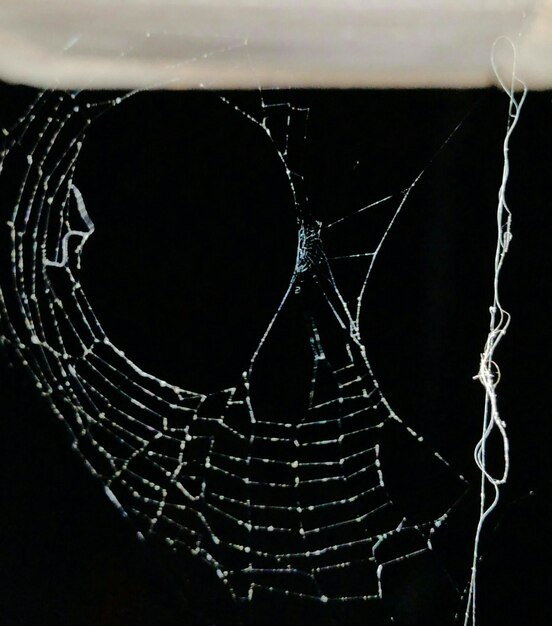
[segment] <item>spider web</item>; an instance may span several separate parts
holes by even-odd
[[[222,96],[231,111],[243,116],[270,140],[286,173],[296,214],[297,242],[295,266],[283,297],[252,355],[247,369],[227,388],[206,392],[189,391],[143,370],[107,334],[87,298],[81,279],[84,245],[94,233],[94,208],[88,208],[75,180],[79,155],[93,121],[131,95],[88,102],[81,94],[41,93],[12,129],[6,130],[1,165],[4,197],[13,199],[4,211],[9,234],[9,271],[1,286],[2,340],[15,352],[54,412],[70,429],[74,447],[93,474],[102,480],[108,498],[133,524],[140,538],[159,537],[175,550],[190,553],[208,565],[233,599],[246,605],[268,596],[327,605],[355,603],[372,606],[383,600],[386,568],[433,552],[433,542],[467,489],[467,481],[394,412],[375,379],[361,334],[361,316],[370,273],[393,224],[424,172],[398,193],[370,203],[348,215],[323,224],[311,215],[301,175],[296,172],[289,137],[306,132],[309,110],[260,97],[260,116],[249,113]],[[288,312],[300,311],[310,354],[310,372],[306,403],[292,414],[280,414],[256,408],[255,385],[258,362]],[[385,450],[402,438],[428,459],[434,473],[445,476],[448,504],[422,518],[396,498],[386,476]],[[370,245],[356,250],[325,248],[336,230],[361,227],[363,218],[378,211],[380,227],[365,236]],[[345,271],[361,276],[354,289],[339,278]]]

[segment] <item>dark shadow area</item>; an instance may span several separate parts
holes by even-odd
[[[285,184],[285,173],[265,132],[211,93],[191,93],[184,100],[178,93],[142,93],[103,115],[92,127],[80,158],[75,180],[80,187],[97,230],[85,251],[83,285],[106,331],[141,366],[164,379],[189,389],[205,392],[235,384],[235,377],[245,370],[257,344],[287,286],[293,269],[296,244],[295,219],[291,195]]]
[[[391,194],[392,198],[322,234],[326,253],[337,256],[373,251],[405,190],[424,169],[378,256],[367,289],[361,319],[363,338],[376,379],[396,415],[425,439],[421,448],[391,428],[383,437],[390,489],[397,505],[417,523],[437,515],[467,491],[459,473],[469,482],[468,493],[434,543],[435,553],[384,568],[384,602],[376,607],[298,602],[260,592],[250,608],[233,607],[212,572],[187,555],[175,557],[159,545],[139,542],[128,520],[123,520],[71,448],[64,429],[36,394],[19,363],[1,369],[1,546],[3,564],[0,623],[9,626],[174,626],[178,624],[228,626],[388,624],[392,613],[396,624],[452,626],[465,584],[475,524],[479,478],[471,454],[480,434],[484,392],[474,377],[488,327],[488,308],[491,302],[496,207],[508,102],[505,94],[491,91],[313,91],[269,93],[267,98],[310,108],[309,120],[293,130],[288,147],[302,210],[327,225]],[[110,338],[144,369],[185,388],[208,392],[238,383],[293,274],[297,241],[296,215],[286,175],[273,144],[261,128],[208,92],[141,94],[110,111],[92,126],[74,177],[97,228],[83,255],[83,285]],[[512,325],[497,354],[501,371],[500,406],[510,437],[512,476],[483,536],[478,625],[548,624],[550,493],[552,427],[548,415],[549,294],[551,213],[548,207],[552,150],[548,132],[552,111],[549,92],[529,95],[512,143],[508,201],[513,213],[513,241],[503,274],[503,304],[512,314]],[[309,312],[319,306],[306,288],[299,294],[292,293],[255,366],[253,397],[263,418],[299,419],[307,403],[312,361]],[[19,115],[33,91],[3,85],[0,92],[0,127]],[[349,304],[356,298],[367,261],[361,258],[334,271]],[[225,94],[248,114],[260,115],[259,93]],[[285,137],[283,117],[273,140],[280,148]],[[450,463],[450,471],[433,462],[436,450]]]

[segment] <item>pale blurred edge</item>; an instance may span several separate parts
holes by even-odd
[[[552,0],[237,0],[0,0],[0,79],[9,82],[61,89],[161,87],[176,89],[214,88],[227,89],[306,87],[369,88],[462,88],[485,87],[498,83],[490,62],[493,43],[498,40],[495,57],[500,74],[507,83],[512,75],[513,47],[503,38],[508,38],[516,49],[516,74],[532,89],[549,89],[552,85]]]

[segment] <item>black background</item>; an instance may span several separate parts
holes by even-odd
[[[90,132],[74,177],[98,229],[85,250],[83,283],[111,338],[146,370],[188,389],[208,391],[232,384],[243,369],[281,297],[293,270],[296,240],[294,210],[287,180],[273,145],[259,127],[210,93],[149,93],[136,96],[99,119]],[[508,101],[504,93],[489,91],[312,91],[267,93],[265,98],[310,108],[305,142],[293,136],[290,149],[305,181],[310,213],[323,221],[335,219],[409,185],[423,168],[427,169],[409,198],[376,263],[366,302],[364,337],[375,373],[392,407],[450,461],[454,468],[478,485],[471,451],[479,437],[484,393],[474,377],[487,331],[496,230],[495,219]],[[230,624],[234,618],[208,589],[200,602],[190,594],[185,578],[194,572],[153,546],[141,544],[70,448],[64,426],[53,418],[18,364],[12,367],[4,354],[2,372],[0,552],[2,561],[0,623],[12,626]],[[513,241],[503,274],[502,301],[514,320],[497,356],[501,368],[500,405],[511,438],[511,477],[485,534],[478,601],[480,624],[549,624],[552,616],[546,595],[551,584],[550,425],[550,262],[551,94],[530,93],[512,142],[508,201],[514,215]],[[31,97],[31,90],[2,85],[0,125],[7,125]],[[253,115],[261,114],[259,92],[226,94],[233,103]],[[274,365],[273,388],[282,385],[278,373],[284,362]],[[451,548],[469,552],[468,543]],[[293,362],[293,345],[288,345],[288,359]]]

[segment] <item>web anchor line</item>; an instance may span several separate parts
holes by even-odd
[[[509,152],[510,140],[520,118],[521,111],[527,92],[527,86],[516,76],[516,47],[508,37],[500,37],[493,44],[491,59],[494,72],[502,89],[508,97],[509,103],[506,130],[502,147],[503,165],[496,212],[497,236],[493,272],[493,301],[489,309],[490,316],[489,329],[480,361],[479,370],[474,379],[480,381],[485,393],[481,437],[474,450],[474,460],[481,474],[479,516],[474,539],[470,581],[468,585],[466,607],[464,615],[464,626],[476,624],[477,579],[479,562],[481,557],[481,540],[485,522],[499,503],[501,488],[508,480],[510,465],[510,446],[505,422],[499,414],[497,388],[500,381],[500,370],[495,360],[495,353],[510,324],[511,316],[501,305],[500,290],[500,276],[512,237],[511,227],[512,215],[506,201],[506,192],[510,169]],[[487,447],[489,440],[496,432],[502,448],[504,466],[502,475],[494,476],[488,468],[487,463],[488,452]],[[497,47],[505,43],[511,50],[513,58],[509,85],[501,76],[496,63]],[[521,90],[518,97],[516,90]]]

